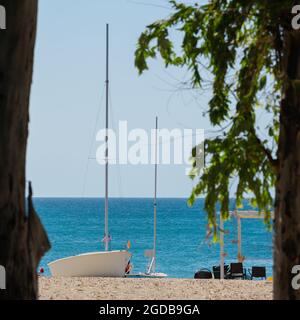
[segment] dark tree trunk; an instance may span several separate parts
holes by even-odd
[[[50,246],[47,236],[33,208],[30,195],[27,205],[25,199],[25,172],[26,148],[28,132],[29,110],[29,100],[32,77],[34,48],[36,35],[37,5],[37,0],[2,0],[1,3],[6,9],[7,30],[0,30],[0,264],[6,268],[6,290],[0,290],[0,299],[36,299],[38,294],[36,269],[40,259]]]
[[[293,266],[300,265],[300,31],[288,30],[284,34],[283,63],[283,97],[281,105],[279,150],[278,155],[280,165],[276,189],[275,222],[274,271],[274,299],[300,299],[300,290],[294,290],[291,283],[294,276],[292,273]]]

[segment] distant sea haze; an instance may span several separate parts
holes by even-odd
[[[157,258],[156,271],[166,273],[173,278],[192,278],[196,270],[203,268],[209,268],[219,264],[219,246],[206,239],[207,216],[203,209],[204,199],[199,199],[192,208],[188,207],[186,199],[174,198],[159,198],[157,216]],[[76,254],[104,250],[102,240],[104,232],[104,200],[95,198],[35,198],[34,203],[50,238],[52,248],[42,260],[40,266],[45,269],[46,275],[50,274],[46,264],[51,261]],[[145,272],[148,260],[144,256],[144,251],[152,248],[153,240],[153,198],[110,198],[109,203],[109,230],[112,238],[111,249],[125,249],[129,239],[131,243],[132,262],[134,266],[134,272]],[[244,264],[247,269],[254,265],[267,267],[268,276],[272,276],[272,233],[266,227],[263,220],[251,219],[242,221],[242,253],[246,258]],[[226,263],[235,262],[237,255],[237,246],[234,242],[237,238],[237,221],[233,218],[225,223],[225,229],[229,231],[225,238]],[[252,209],[245,200],[244,209]],[[234,201],[232,198],[231,203],[232,209],[234,209]]]

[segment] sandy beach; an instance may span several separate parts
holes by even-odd
[[[40,300],[119,300],[123,299],[130,300],[178,300],[182,299],[187,300],[191,299],[200,300],[272,300],[272,282],[265,281],[213,280],[175,279],[135,279],[113,278],[52,278],[40,277],[39,282]]]

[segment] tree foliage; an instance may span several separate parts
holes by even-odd
[[[252,195],[252,203],[265,213],[267,222],[273,206],[272,189],[275,184],[278,167],[277,154],[281,92],[282,78],[280,68],[282,53],[282,35],[287,16],[295,2],[286,0],[266,0],[254,1],[232,0],[211,0],[205,5],[201,6],[197,4],[189,5],[173,0],[169,0],[173,13],[165,19],[154,22],[140,36],[135,56],[135,64],[141,74],[148,69],[148,59],[161,56],[166,66],[187,67],[191,73],[191,85],[196,88],[201,88],[203,81],[202,77],[203,65],[213,75],[212,97],[207,108],[211,124],[218,129],[226,127],[219,136],[205,140],[205,155],[207,166],[200,172],[196,165],[197,149],[193,149],[193,158],[194,168],[191,173],[192,178],[199,177],[199,182],[193,190],[189,200],[191,205],[198,196],[205,194],[205,206],[211,226],[216,226],[216,205],[220,204],[223,217],[227,219],[229,212],[229,203],[230,185],[233,179],[237,179],[236,196],[237,207],[247,193]],[[262,129],[258,127],[257,111],[260,107],[269,113],[270,122]],[[180,50],[176,50],[170,35],[174,30],[182,36]]]

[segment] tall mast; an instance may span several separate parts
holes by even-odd
[[[109,239],[108,218],[108,137],[109,115],[109,26],[107,23],[106,28],[106,139],[105,166],[105,239],[104,237],[105,245],[105,250],[108,251],[109,247]]]
[[[158,138],[158,117],[156,117],[156,122],[155,141],[155,179],[154,198],[154,233],[153,252],[153,261],[152,268],[153,272],[155,272],[156,258],[156,244],[157,236],[156,232],[157,220],[157,176],[158,156],[157,148]]]

